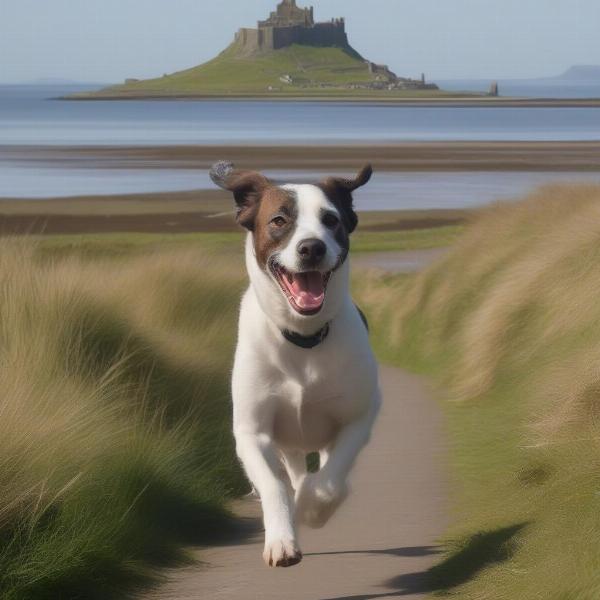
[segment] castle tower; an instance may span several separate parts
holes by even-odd
[[[307,8],[299,7],[296,0],[281,0],[270,14],[268,19],[258,22],[257,29],[244,28],[239,30],[235,39],[241,54],[250,55],[254,53],[281,49],[296,44],[325,47],[335,47],[350,48],[345,30],[345,23],[343,19],[333,19],[328,22],[316,23],[314,19],[314,8],[311,6]]]
[[[276,10],[272,12],[267,20],[258,22],[258,27],[282,27],[297,26],[312,27],[314,24],[313,12],[312,8],[299,8],[296,3],[296,0],[282,0],[277,6]]]

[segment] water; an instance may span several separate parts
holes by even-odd
[[[70,102],[47,99],[76,91],[82,88],[59,86],[0,86],[0,145],[163,145],[186,144],[309,144],[367,142],[389,143],[407,141],[506,140],[600,140],[600,110],[595,108],[541,108],[384,106],[347,103],[318,103],[251,101],[184,101]]]
[[[459,108],[363,105],[335,103],[188,101],[68,102],[47,99],[84,89],[76,86],[0,86],[0,145],[119,145],[228,144],[332,144],[377,142],[475,140],[600,140],[600,110],[592,108]],[[357,206],[363,210],[466,207],[522,195],[540,184],[561,181],[600,181],[600,174],[560,173],[378,173],[370,185],[357,193]],[[186,169],[106,169],[78,168],[74,165],[43,165],[32,160],[15,161],[0,160],[0,197],[39,198],[180,191],[213,187],[205,172]],[[312,180],[321,178],[320,173],[278,171],[268,174],[282,181]]]
[[[499,91],[502,96],[510,96],[528,98],[552,98],[556,99],[577,98],[587,99],[592,98],[600,98],[600,80],[579,80],[552,78],[544,79],[498,79]],[[437,81],[441,88],[453,91],[484,92],[489,91],[493,79],[483,79],[467,80],[445,80]]]
[[[497,200],[516,198],[543,184],[575,181],[579,182],[600,183],[600,173],[480,172],[450,172],[398,173],[380,172],[375,174],[369,185],[355,192],[355,200],[358,210],[377,210],[459,208],[477,206]],[[0,164],[0,197],[28,198],[68,197],[82,195],[104,195],[214,189],[206,171],[182,169],[178,170],[160,169],[85,169],[22,167],[7,167]],[[316,182],[326,174],[306,171],[268,171],[264,173],[277,182]],[[338,175],[350,177],[354,174],[342,172]]]
[[[600,184],[600,173],[551,173],[529,172],[427,172],[425,173],[377,173],[367,187],[355,191],[356,206],[360,210],[434,209],[443,208],[448,209],[477,207],[495,201],[519,199],[541,185],[557,183],[593,183]]]

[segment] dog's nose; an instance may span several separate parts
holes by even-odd
[[[327,248],[325,244],[322,240],[315,238],[309,238],[299,242],[297,246],[297,251],[301,259],[314,264],[321,260],[326,255]]]

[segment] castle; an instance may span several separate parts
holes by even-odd
[[[343,87],[349,89],[369,89],[390,90],[423,89],[434,90],[438,89],[436,85],[425,81],[424,75],[418,80],[398,76],[385,65],[377,64],[364,59],[360,54],[353,49],[349,42],[343,17],[326,22],[315,22],[313,7],[305,8],[298,7],[295,0],[282,0],[266,20],[258,21],[257,28],[242,28],[235,34],[234,46],[237,57],[254,57],[261,54],[288,47],[294,44],[307,46],[336,47],[341,48],[356,59],[363,62],[371,76],[370,81],[360,77],[356,83],[350,80],[342,84],[316,83],[312,81],[300,83],[289,74],[279,75],[279,82],[288,85],[328,87]],[[275,91],[275,87],[269,85],[269,91]]]
[[[266,20],[258,22],[256,29],[248,28],[242,28],[236,33],[235,42],[244,54],[253,54],[259,52],[281,49],[296,44],[319,46],[335,46],[350,49],[343,18],[318,23],[314,21],[314,8],[301,8],[296,5],[296,0],[282,0]]]

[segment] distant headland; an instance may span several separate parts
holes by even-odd
[[[574,65],[569,68],[560,75],[553,77],[553,79],[558,79],[574,81],[600,81],[600,65]]]

